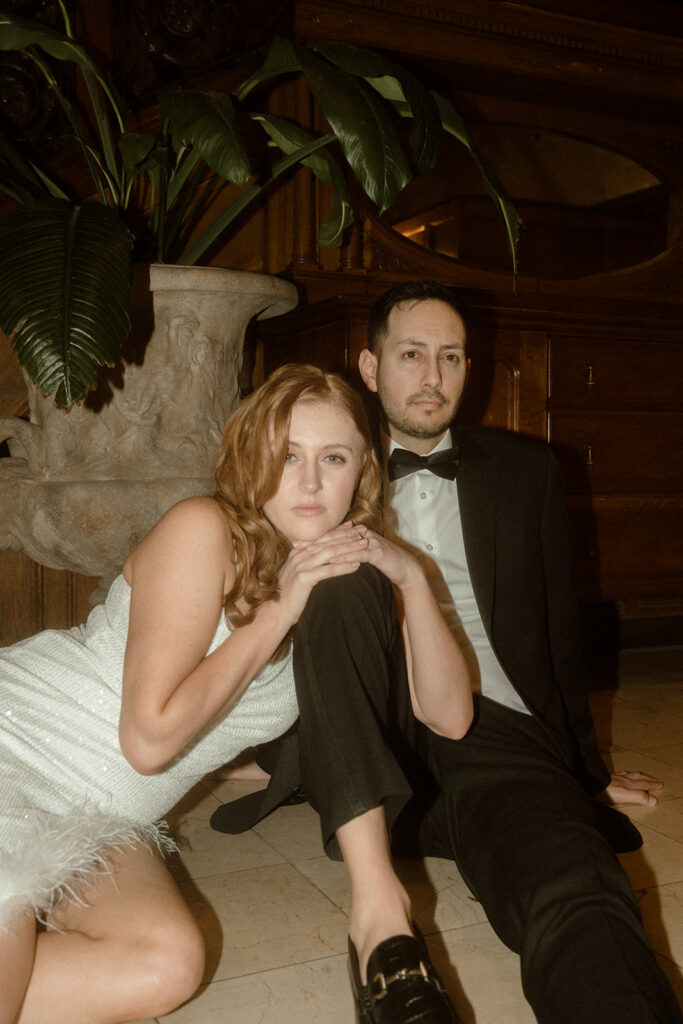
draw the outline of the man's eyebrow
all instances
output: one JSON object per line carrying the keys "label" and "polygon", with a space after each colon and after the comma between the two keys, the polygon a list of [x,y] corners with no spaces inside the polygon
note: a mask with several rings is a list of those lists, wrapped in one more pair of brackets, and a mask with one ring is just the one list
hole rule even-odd
{"label": "man's eyebrow", "polygon": [[[424,348],[428,347],[428,343],[419,339],[407,338],[403,338],[398,340],[397,344],[400,345],[412,347]],[[464,350],[465,346],[461,341],[457,340],[451,342],[447,342],[439,346],[439,350],[450,349],[457,349]]]}

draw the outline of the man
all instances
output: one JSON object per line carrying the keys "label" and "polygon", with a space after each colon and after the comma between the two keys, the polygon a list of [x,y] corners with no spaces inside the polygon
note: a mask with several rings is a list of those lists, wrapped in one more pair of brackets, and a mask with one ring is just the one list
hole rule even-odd
{"label": "man", "polygon": [[[300,737],[304,788],[322,818],[326,848],[334,850],[334,828],[375,805],[383,805],[395,845],[402,851],[453,858],[500,938],[520,955],[524,991],[540,1024],[673,1024],[683,1017],[644,935],[632,891],[614,853],[641,845],[637,830],[607,803],[654,803],[659,782],[639,773],[609,774],[598,752],[581,658],[580,628],[571,583],[567,518],[560,472],[547,446],[505,432],[451,427],[469,372],[464,318],[451,290],[427,281],[394,288],[377,302],[368,320],[368,348],[360,355],[359,368],[367,387],[378,395],[383,412],[388,479],[385,503],[399,536],[421,556],[445,615],[465,651],[476,696],[475,722],[464,740],[449,740],[410,723],[404,709],[355,678],[354,651],[368,646],[360,615],[332,597],[330,588],[314,590],[295,635],[295,666],[301,714]],[[311,655],[309,622],[315,619],[315,634],[327,638]],[[378,1001],[367,1010],[367,1021],[387,1020]],[[415,795],[406,797],[405,777]]]}

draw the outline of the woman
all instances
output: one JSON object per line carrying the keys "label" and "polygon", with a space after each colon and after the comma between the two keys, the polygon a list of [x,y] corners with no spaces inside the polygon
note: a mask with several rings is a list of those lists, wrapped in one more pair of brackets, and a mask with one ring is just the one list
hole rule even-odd
{"label": "woman", "polygon": [[203,948],[199,931],[164,865],[161,853],[171,845],[157,822],[197,780],[243,750],[287,731],[297,714],[287,639],[317,582],[356,571],[362,561],[371,561],[399,583],[414,570],[412,558],[389,546],[376,534],[379,475],[360,400],[344,382],[311,367],[284,367],[239,407],[226,428],[214,497],[188,499],[171,508],[128,557],[103,606],[94,609],[85,626],[64,632],[47,631],[0,653],[0,1023],[104,1024],[165,1014],[191,996],[202,978]]}

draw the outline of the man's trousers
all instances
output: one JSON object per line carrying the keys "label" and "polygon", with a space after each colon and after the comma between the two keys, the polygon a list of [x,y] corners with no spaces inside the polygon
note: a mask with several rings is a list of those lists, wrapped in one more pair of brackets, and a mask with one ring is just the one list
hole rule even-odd
{"label": "man's trousers", "polygon": [[302,779],[307,798],[320,814],[324,845],[331,856],[338,856],[334,832],[347,821],[382,804],[396,852],[452,858],[502,941],[520,955],[523,990],[541,1024],[681,1024],[683,1015],[646,939],[631,886],[600,827],[598,810],[572,773],[569,748],[564,752],[533,717],[479,697],[473,725],[464,740],[441,738],[414,719],[410,703],[402,641],[389,582],[371,566],[363,566],[354,574],[316,584],[295,632],[294,663],[300,712],[299,733]]}

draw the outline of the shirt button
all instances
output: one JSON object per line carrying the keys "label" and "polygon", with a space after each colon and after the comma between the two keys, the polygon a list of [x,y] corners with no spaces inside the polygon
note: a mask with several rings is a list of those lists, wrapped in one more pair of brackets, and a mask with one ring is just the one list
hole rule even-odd
{"label": "shirt button", "polygon": [[432,544],[427,544],[426,547],[429,552],[433,551],[434,547]]}
{"label": "shirt button", "polygon": [[423,491],[423,492],[420,493],[420,497],[423,501],[424,500],[427,498],[427,493]]}

